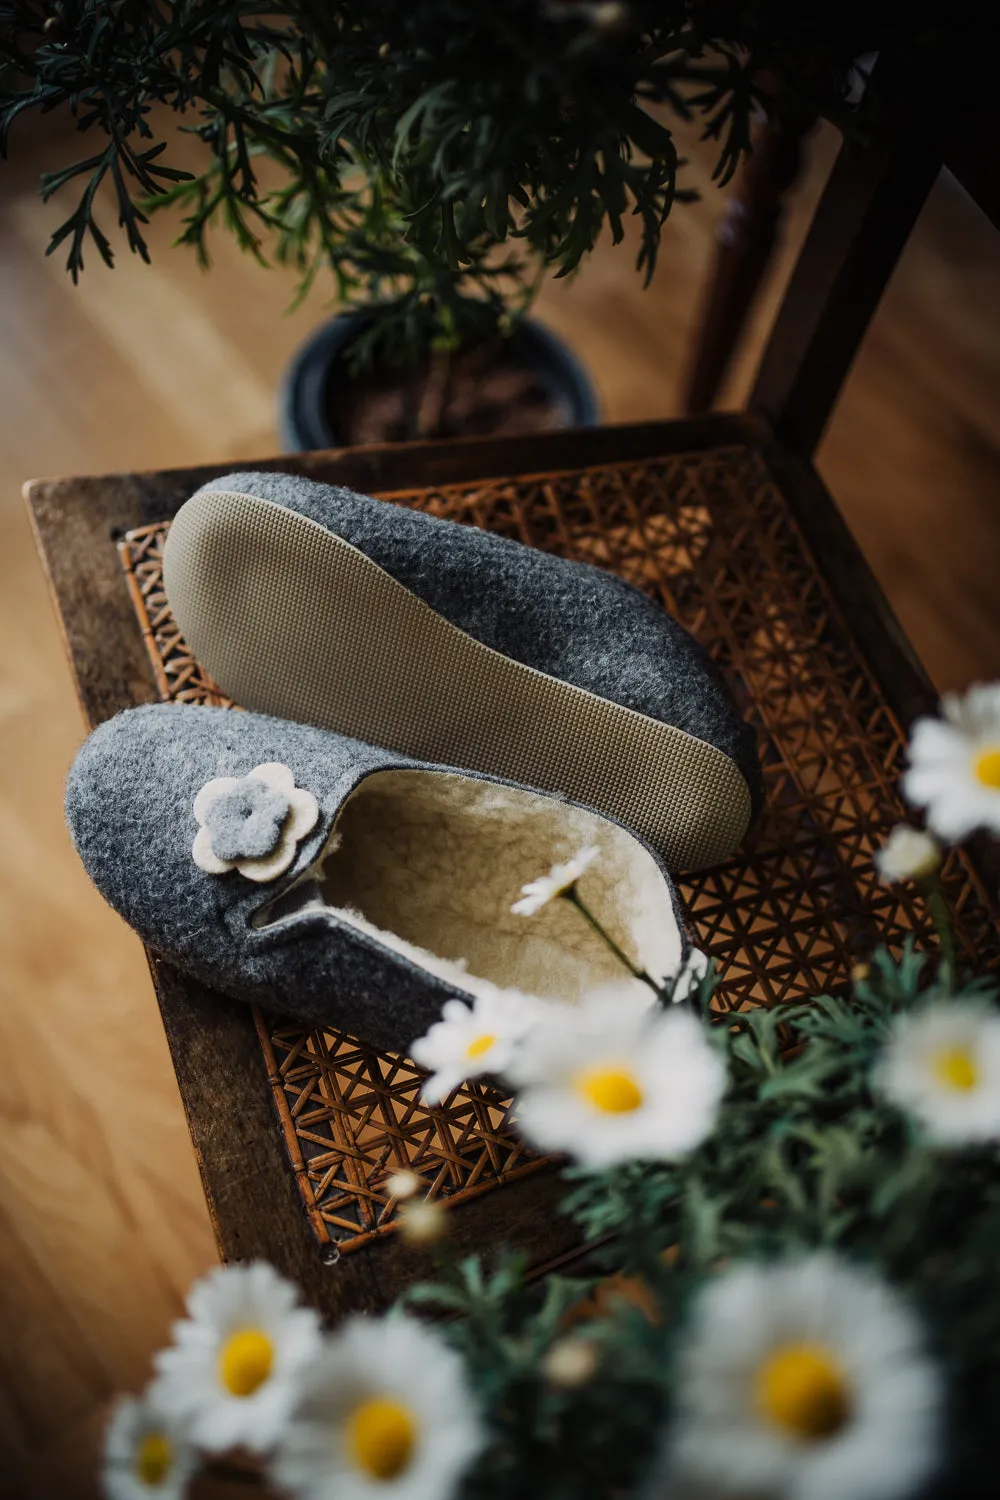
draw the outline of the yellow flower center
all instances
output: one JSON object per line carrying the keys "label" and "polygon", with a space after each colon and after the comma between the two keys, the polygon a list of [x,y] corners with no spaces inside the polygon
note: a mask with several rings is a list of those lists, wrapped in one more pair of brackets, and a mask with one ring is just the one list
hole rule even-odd
{"label": "yellow flower center", "polygon": [[774,1424],[796,1437],[814,1441],[831,1437],[845,1425],[850,1415],[850,1394],[844,1374],[837,1360],[821,1345],[804,1342],[784,1345],[773,1351],[756,1373],[755,1394],[758,1410]]}
{"label": "yellow flower center", "polygon": [[221,1384],[230,1395],[243,1398],[253,1395],[270,1375],[274,1357],[274,1347],[270,1338],[259,1329],[249,1328],[232,1333],[219,1350],[218,1373]]}
{"label": "yellow flower center", "polygon": [[415,1420],[407,1407],[391,1399],[375,1398],[361,1404],[350,1415],[347,1425],[348,1446],[358,1467],[376,1480],[394,1480],[408,1467],[415,1447],[417,1431]]}
{"label": "yellow flower center", "polygon": [[168,1477],[172,1464],[172,1448],[168,1439],[162,1433],[150,1432],[145,1435],[138,1444],[135,1456],[135,1473],[140,1482],[149,1487],[157,1487]]}
{"label": "yellow flower center", "polygon": [[466,1057],[471,1060],[480,1058],[493,1047],[497,1039],[495,1035],[487,1033],[474,1038],[468,1045],[466,1049]]}
{"label": "yellow flower center", "polygon": [[624,1069],[606,1068],[584,1070],[576,1077],[576,1090],[592,1108],[604,1113],[627,1113],[638,1109],[643,1103],[644,1093],[632,1074]]}
{"label": "yellow flower center", "polygon": [[966,1092],[974,1089],[979,1081],[979,1067],[973,1054],[967,1047],[953,1047],[939,1050],[932,1058],[932,1070],[938,1081],[951,1089],[962,1092]]}
{"label": "yellow flower center", "polygon": [[976,755],[973,766],[975,776],[984,785],[995,790],[1000,790],[1000,746],[992,746]]}

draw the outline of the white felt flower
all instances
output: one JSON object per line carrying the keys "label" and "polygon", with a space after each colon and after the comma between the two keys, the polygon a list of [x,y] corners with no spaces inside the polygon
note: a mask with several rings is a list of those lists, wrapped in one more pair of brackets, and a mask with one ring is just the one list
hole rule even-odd
{"label": "white felt flower", "polygon": [[979,1003],[948,999],[897,1019],[878,1077],[881,1089],[893,1102],[917,1116],[930,1138],[944,1145],[954,1145],[1000,1139],[1000,1014]]}
{"label": "white felt flower", "polygon": [[513,913],[528,917],[534,915],[552,900],[571,888],[582,876],[600,853],[596,846],[588,846],[580,851],[567,862],[553,866],[547,875],[538,878],[523,886],[521,896],[510,908]]}
{"label": "white felt flower", "polygon": [[514,1117],[520,1131],[541,1150],[566,1152],[596,1168],[631,1159],[670,1159],[688,1153],[710,1133],[726,1083],[725,1067],[702,1025],[686,1011],[665,1011],[620,986],[609,986],[583,997],[577,1006],[560,1008],[530,1030],[507,1070],[519,1088]]}
{"label": "white felt flower", "polygon": [[878,1278],[823,1253],[785,1264],[737,1266],[707,1286],[696,1303],[690,1336],[677,1364],[675,1417],[667,1455],[668,1487],[718,1496],[768,1496],[770,1500],[900,1500],[915,1493],[932,1473],[938,1456],[942,1389],[936,1370],[924,1353],[921,1328],[914,1314]]}
{"label": "white felt flower", "polygon": [[945,842],[958,842],[980,826],[1000,834],[1000,683],[974,685],[964,695],[950,694],[942,698],[943,719],[919,718],[912,731],[909,748],[910,767],[901,781],[904,794],[912,804],[925,808],[929,829]]}
{"label": "white felt flower", "polygon": [[155,1356],[157,1375],[151,1390],[158,1405],[179,1423],[185,1424],[194,1442],[213,1452],[241,1444],[260,1452],[273,1445],[298,1397],[303,1372],[321,1349],[320,1321],[315,1311],[297,1305],[298,1291],[265,1263],[257,1262],[244,1266],[220,1267],[194,1285],[186,1302],[191,1317],[174,1325],[174,1345]]}
{"label": "white felt flower", "polygon": [[892,830],[887,840],[873,858],[879,878],[885,885],[900,881],[925,879],[936,871],[941,863],[941,851],[935,840],[927,833],[904,824],[898,824]]}
{"label": "white felt flower", "polygon": [[515,991],[497,991],[477,996],[471,1008],[458,999],[447,1001],[442,1010],[442,1019],[432,1025],[426,1034],[413,1043],[411,1054],[414,1061],[432,1072],[421,1094],[425,1103],[439,1104],[466,1080],[487,1073],[501,1072],[508,1066],[520,1041],[542,1010],[544,1003]]}
{"label": "white felt flower", "polygon": [[298,844],[315,828],[320,808],[312,792],[296,788],[292,771],[281,763],[266,763],[254,768],[244,777],[220,777],[206,783],[195,798],[193,812],[200,826],[191,851],[196,864],[208,874],[223,874],[235,868],[247,878],[257,882],[270,882],[286,871],[293,862]]}
{"label": "white felt flower", "polygon": [[197,1456],[182,1427],[165,1415],[156,1402],[148,1397],[140,1398],[125,1397],[118,1401],[111,1417],[105,1439],[102,1477],[103,1491],[109,1500],[181,1500],[198,1465]]}
{"label": "white felt flower", "polygon": [[321,1358],[309,1374],[301,1403],[283,1433],[272,1467],[277,1482],[296,1500],[448,1500],[483,1446],[483,1432],[469,1391],[460,1357],[447,1347],[439,1335],[409,1317],[382,1319],[353,1317],[326,1344]]}

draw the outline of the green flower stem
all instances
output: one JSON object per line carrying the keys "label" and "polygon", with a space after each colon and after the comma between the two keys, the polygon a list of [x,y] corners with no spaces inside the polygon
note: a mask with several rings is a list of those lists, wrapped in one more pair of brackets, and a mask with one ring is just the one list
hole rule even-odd
{"label": "green flower stem", "polygon": [[939,943],[941,958],[941,976],[946,988],[950,991],[954,986],[956,971],[954,940],[947,908],[941,889],[939,880],[936,874],[920,882],[922,886]]}
{"label": "green flower stem", "polygon": [[574,884],[560,894],[561,898],[566,900],[576,908],[614,955],[633,976],[649,986],[660,1001],[664,1000],[664,992],[648,973],[633,963],[582,901]]}

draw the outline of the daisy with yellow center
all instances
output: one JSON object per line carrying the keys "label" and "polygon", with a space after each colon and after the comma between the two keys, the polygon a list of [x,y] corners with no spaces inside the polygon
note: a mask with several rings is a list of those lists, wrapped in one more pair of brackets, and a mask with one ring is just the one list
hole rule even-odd
{"label": "daisy with yellow center", "polygon": [[954,1146],[1000,1139],[1000,1014],[982,1002],[952,1000],[940,1002],[899,1019],[877,1075],[882,1092],[897,1105],[918,1118],[929,1138],[940,1144]]}
{"label": "daisy with yellow center", "polygon": [[308,1374],[295,1416],[281,1437],[272,1468],[279,1485],[297,1500],[448,1500],[483,1447],[483,1432],[467,1386],[461,1359],[436,1334],[410,1317],[383,1320],[357,1317],[348,1321],[339,1333],[325,1343],[323,1354]]}
{"label": "daisy with yellow center", "polygon": [[194,1449],[181,1429],[154,1401],[147,1398],[122,1398],[115,1407],[106,1435],[103,1488],[108,1500],[181,1500],[198,1463]]}
{"label": "daisy with yellow center", "polygon": [[514,1119],[522,1133],[542,1150],[568,1152],[584,1164],[599,1167],[630,1159],[669,1159],[688,1153],[710,1133],[726,1081],[724,1065],[702,1025],[688,1011],[667,1011],[609,988],[586,995],[577,1006],[548,1011],[526,1037],[507,1073],[519,1087]]}
{"label": "daisy with yellow center", "polygon": [[422,1094],[425,1103],[439,1104],[466,1080],[487,1073],[501,1072],[506,1069],[525,1033],[543,1009],[545,1003],[516,991],[496,989],[477,996],[471,1008],[459,1000],[447,1001],[443,1008],[442,1017],[411,1049],[414,1061],[431,1072]]}
{"label": "daisy with yellow center", "polygon": [[769,1495],[774,1500],[900,1500],[916,1492],[933,1472],[938,1455],[942,1392],[937,1372],[923,1350],[921,1329],[913,1313],[876,1277],[824,1253],[783,1264],[735,1267],[707,1285],[695,1305],[690,1331],[677,1365],[675,1416],[667,1451],[667,1487],[724,1497]]}
{"label": "daisy with yellow center", "polygon": [[903,792],[911,803],[925,809],[929,829],[947,843],[963,839],[978,827],[1000,832],[1000,683],[974,685],[964,695],[950,694],[942,699],[942,719],[922,718],[913,727],[909,749],[910,767],[902,781]]}
{"label": "daisy with yellow center", "polygon": [[219,1268],[194,1286],[188,1298],[189,1317],[174,1326],[174,1344],[156,1357],[157,1378],[152,1389],[159,1405],[187,1428],[193,1441],[208,1451],[220,1451],[239,1444],[260,1452],[273,1445],[296,1399],[301,1374],[318,1353],[321,1346],[319,1316],[312,1310],[298,1306],[297,1290],[264,1263]]}

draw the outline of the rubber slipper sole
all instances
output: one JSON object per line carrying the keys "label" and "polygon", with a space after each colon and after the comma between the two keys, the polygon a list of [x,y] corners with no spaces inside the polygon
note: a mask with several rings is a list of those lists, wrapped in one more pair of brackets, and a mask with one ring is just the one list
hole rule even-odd
{"label": "rubber slipper sole", "polygon": [[750,789],[736,764],[719,749],[685,732],[511,659],[455,627],[367,556],[318,523],[270,500],[215,490],[189,500],[171,525],[164,554],[164,583],[172,611],[189,648],[222,690],[245,708],[319,726],[426,761],[459,767],[563,795],[613,819],[646,840],[673,870],[707,867],[728,856],[744,837],[751,815]]}

